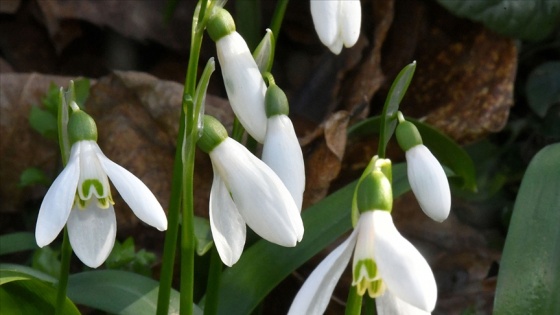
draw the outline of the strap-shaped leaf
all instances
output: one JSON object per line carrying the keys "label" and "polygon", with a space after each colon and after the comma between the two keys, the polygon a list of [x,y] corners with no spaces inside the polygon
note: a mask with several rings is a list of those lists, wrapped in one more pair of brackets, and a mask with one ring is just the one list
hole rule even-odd
{"label": "strap-shaped leaf", "polygon": [[494,314],[530,314],[537,315],[560,314],[560,144],[553,144],[541,150],[533,159],[529,165],[523,178],[515,204],[500,265],[494,308]]}

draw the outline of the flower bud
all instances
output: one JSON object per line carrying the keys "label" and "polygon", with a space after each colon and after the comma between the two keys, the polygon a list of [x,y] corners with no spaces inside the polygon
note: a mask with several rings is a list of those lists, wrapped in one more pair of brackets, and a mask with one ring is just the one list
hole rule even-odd
{"label": "flower bud", "polygon": [[357,190],[357,206],[360,213],[363,213],[369,211],[378,210],[391,211],[393,202],[392,187],[390,182],[386,176],[379,170],[374,170],[363,178],[358,185]]}
{"label": "flower bud", "polygon": [[216,42],[220,39],[236,31],[235,23],[230,13],[226,9],[221,8],[214,13],[210,18],[207,24],[207,30],[209,35],[214,42]]}
{"label": "flower bud", "polygon": [[395,133],[396,133],[396,137],[400,147],[405,151],[409,150],[415,146],[423,143],[421,136],[416,126],[412,123],[408,121],[403,121],[398,124]]}
{"label": "flower bud", "polygon": [[96,124],[92,117],[83,111],[82,110],[78,110],[73,112],[70,116],[68,123],[68,132],[70,144],[73,144],[79,141],[86,140],[90,140],[97,141],[98,136]]}
{"label": "flower bud", "polygon": [[268,118],[277,115],[289,115],[289,105],[287,97],[283,91],[277,85],[273,84],[268,87],[265,95],[265,99],[266,113]]}
{"label": "flower bud", "polygon": [[223,141],[228,138],[228,134],[225,128],[218,120],[211,116],[205,114],[204,119],[204,123],[201,136],[197,142],[198,147],[205,152],[209,153]]}

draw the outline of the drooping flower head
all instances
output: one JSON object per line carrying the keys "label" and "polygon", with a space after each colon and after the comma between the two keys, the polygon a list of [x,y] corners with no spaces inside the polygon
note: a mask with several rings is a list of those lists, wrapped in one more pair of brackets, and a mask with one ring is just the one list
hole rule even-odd
{"label": "drooping flower head", "polygon": [[434,220],[440,222],[444,221],[449,216],[451,205],[451,197],[449,183],[441,165],[427,147],[423,145],[422,139],[416,127],[411,122],[402,120],[397,127],[396,132],[397,141],[402,149],[406,152],[407,170],[408,179],[412,190],[425,214]]}
{"label": "drooping flower head", "polygon": [[310,8],[315,29],[322,43],[330,49],[333,53],[338,55],[341,52],[343,45],[348,48],[353,46],[357,41],[359,37],[361,25],[361,6],[359,0],[333,0],[329,1],[319,0],[310,0]]}
{"label": "drooping flower head", "polygon": [[286,95],[277,85],[272,83],[268,88],[265,99],[268,122],[267,131],[263,147],[262,160],[277,174],[288,189],[300,211],[302,206],[303,194],[305,187],[305,173],[303,155],[292,122],[288,116],[289,110],[288,101]]}
{"label": "drooping flower head", "polygon": [[263,144],[266,133],[267,123],[267,118],[265,112],[264,100],[266,91],[266,86],[259,69],[245,41],[236,30],[234,21],[229,12],[222,8],[218,8],[210,18],[207,25],[207,29],[210,36],[216,44],[217,53],[227,94],[233,110],[241,123],[250,135],[259,142]]}
{"label": "drooping flower head", "polygon": [[[352,286],[355,286],[358,294],[363,295],[367,292],[370,297],[376,298],[377,314],[398,314],[407,315],[414,311],[419,314],[427,314],[434,309],[437,297],[437,288],[433,274],[427,262],[413,245],[404,238],[396,229],[391,216],[392,200],[391,185],[386,175],[377,167],[359,182],[357,189],[358,207],[360,214],[356,227],[348,239],[340,245],[319,264],[306,281],[296,296],[288,314],[321,314],[325,311],[336,284],[353,254],[352,270],[353,276]],[[380,159],[381,164],[388,161]]]}
{"label": "drooping flower head", "polygon": [[35,234],[37,244],[41,247],[50,244],[67,224],[70,243],[79,259],[88,266],[95,268],[104,262],[113,248],[116,234],[116,221],[110,187],[109,178],[121,195],[139,219],[159,230],[167,230],[167,221],[163,209],[151,191],[136,177],[125,169],[108,159],[101,151],[97,143],[97,128],[92,118],[84,112],[78,109],[71,114],[68,124],[68,133],[71,146],[71,152],[67,165],[53,183],[47,192],[40,207]]}
{"label": "drooping flower head", "polygon": [[241,255],[245,241],[246,233],[245,223],[264,239],[282,246],[293,247],[302,239],[304,231],[303,223],[298,208],[288,190],[273,170],[255,156],[238,142],[228,137],[225,129],[215,118],[205,115],[204,120],[203,134],[196,144],[205,152],[209,154],[214,172],[214,176],[210,194],[209,210],[211,229],[215,245],[224,264],[230,266],[237,262]]}

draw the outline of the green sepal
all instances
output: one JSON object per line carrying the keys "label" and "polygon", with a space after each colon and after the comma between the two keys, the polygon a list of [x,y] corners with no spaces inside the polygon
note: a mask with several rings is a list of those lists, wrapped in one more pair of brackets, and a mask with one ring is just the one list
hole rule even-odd
{"label": "green sepal", "polygon": [[206,114],[203,121],[204,121],[201,138],[196,142],[200,149],[207,153],[209,153],[216,147],[224,140],[228,138],[228,134],[224,126],[215,118]]}
{"label": "green sepal", "polygon": [[78,110],[73,112],[70,116],[68,123],[68,134],[71,145],[79,141],[90,140],[97,141],[98,136],[97,132],[97,128],[95,122],[91,116],[90,116],[82,110]]}
{"label": "green sepal", "polygon": [[396,129],[396,135],[397,141],[400,147],[405,151],[407,151],[413,147],[417,145],[423,144],[422,138],[416,126],[412,123],[408,121],[404,121],[399,123]]}
{"label": "green sepal", "polygon": [[366,176],[358,185],[356,194],[357,206],[359,212],[362,213],[368,211],[378,210],[391,211],[392,209],[393,199],[391,183],[385,175],[379,170],[375,170],[366,175]]}
{"label": "green sepal", "polygon": [[212,15],[208,21],[207,26],[207,30],[209,35],[214,42],[216,42],[222,38],[236,31],[236,28],[234,20],[230,13],[226,9],[221,8]]}
{"label": "green sepal", "polygon": [[276,115],[289,115],[289,105],[287,97],[285,93],[275,84],[271,84],[268,88],[265,95],[265,105],[267,117],[269,118]]}

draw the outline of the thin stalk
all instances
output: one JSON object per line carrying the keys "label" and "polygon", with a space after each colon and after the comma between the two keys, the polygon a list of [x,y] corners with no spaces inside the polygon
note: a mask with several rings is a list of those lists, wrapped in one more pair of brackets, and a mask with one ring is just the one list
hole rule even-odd
{"label": "thin stalk", "polygon": [[349,291],[349,293],[346,306],[345,315],[359,315],[361,314],[362,302],[362,296],[357,293],[357,288],[354,286],[352,286]]}
{"label": "thin stalk", "polygon": [[181,268],[180,283],[181,292],[180,297],[180,315],[189,315],[193,314],[194,272],[194,254],[195,250],[194,229],[194,225],[193,180],[194,174],[195,148],[197,137],[197,132],[192,130],[187,136],[187,140],[185,148],[183,152],[183,211],[182,222],[181,245],[181,255],[180,266]]}
{"label": "thin stalk", "polygon": [[[67,293],[67,288],[70,269],[70,262],[72,253],[72,249],[68,237],[67,229],[65,226],[63,234],[63,241],[61,249],[61,259],[60,274],[57,287],[56,305],[55,312],[56,315],[61,315],[64,313],[64,309]],[[59,144],[63,166],[66,166],[69,156],[69,142],[67,130],[68,119],[68,105],[62,87],[59,92],[59,103],[57,119],[58,135]],[[75,101],[74,85],[73,81],[70,81],[69,93],[70,97],[68,101],[71,103]]]}
{"label": "thin stalk", "polygon": [[[188,106],[187,97],[183,97],[183,101],[179,124],[179,131],[176,143],[176,151],[173,172],[171,192],[168,214],[168,229],[165,237],[163,259],[158,296],[157,315],[168,315],[176,247],[179,227],[179,217],[181,206],[183,200],[185,210],[183,214],[183,222],[188,222],[191,227],[193,220],[192,175],[194,168],[194,148],[196,141],[188,141],[189,148],[184,148],[188,152],[192,152],[192,158],[184,154],[183,146],[186,140],[187,130],[192,131],[187,134],[192,135],[197,125],[193,123],[196,117],[192,106]],[[196,86],[196,78],[204,28],[193,23],[190,54],[184,86],[184,95],[194,95]],[[193,287],[194,259],[189,259],[185,261],[182,253],[181,266],[181,313],[191,314],[193,309]],[[182,240],[187,236],[194,245],[194,237],[193,230],[187,227],[183,232]],[[188,246],[188,239],[185,243],[186,248],[182,245],[181,250],[191,250],[194,258],[194,246]],[[208,0],[201,0],[201,8],[206,8]],[[204,18],[199,15],[194,17],[197,21],[202,22]],[[190,174],[191,182],[184,180]],[[206,10],[202,10],[198,13],[204,14]],[[183,300],[183,295],[187,296]]]}
{"label": "thin stalk", "polygon": [[[182,171],[183,168],[181,156],[184,136],[178,136],[176,144],[177,148],[174,161],[170,199],[168,210],[168,228],[165,235],[163,256],[158,296],[157,309],[156,315],[167,315],[168,313],[175,258],[176,245],[179,226],[179,214],[181,205]],[[179,135],[183,135],[185,131],[185,118],[184,111],[181,111],[181,116],[179,128]]]}
{"label": "thin stalk", "polygon": [[289,0],[279,0],[275,9],[272,19],[270,28],[272,31],[274,36],[274,40],[277,41],[278,39],[281,26],[285,13]]}
{"label": "thin stalk", "polygon": [[58,283],[57,291],[56,304],[56,310],[55,314],[60,315],[64,314],[64,307],[66,299],[67,294],[66,294],[69,275],[70,260],[72,253],[72,249],[68,237],[67,229],[65,226],[64,230],[62,247],[61,248],[61,260],[60,275]]}
{"label": "thin stalk", "polygon": [[218,309],[219,291],[219,287],[223,264],[215,247],[211,251],[211,256],[210,261],[208,281],[206,292],[206,295],[204,311],[204,315],[216,315]]}
{"label": "thin stalk", "polygon": [[376,304],[375,299],[371,298],[368,296],[367,296],[364,301],[364,313],[368,315],[376,315],[377,313],[376,308]]}

